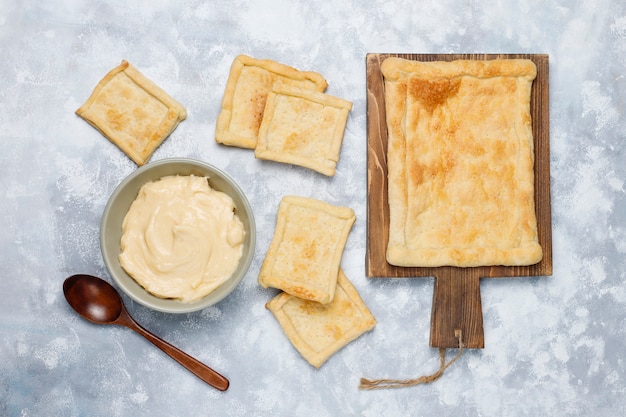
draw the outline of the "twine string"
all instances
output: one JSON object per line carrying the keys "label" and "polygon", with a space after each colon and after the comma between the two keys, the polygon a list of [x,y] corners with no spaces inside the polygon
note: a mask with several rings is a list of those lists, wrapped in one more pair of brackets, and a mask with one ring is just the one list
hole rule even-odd
{"label": "twine string", "polygon": [[431,383],[439,379],[446,369],[456,361],[463,354],[463,347],[462,334],[461,330],[455,330],[455,336],[457,337],[459,344],[459,353],[447,363],[445,361],[446,348],[439,348],[440,363],[440,367],[434,374],[422,376],[414,379],[377,379],[373,380],[364,378],[361,378],[359,388],[366,390],[409,387],[421,384]]}

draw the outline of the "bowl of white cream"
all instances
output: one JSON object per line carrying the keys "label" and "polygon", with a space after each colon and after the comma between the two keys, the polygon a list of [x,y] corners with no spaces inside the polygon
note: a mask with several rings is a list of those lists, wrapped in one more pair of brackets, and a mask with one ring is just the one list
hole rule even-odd
{"label": "bowl of white cream", "polygon": [[137,169],[122,181],[113,192],[103,212],[100,230],[101,251],[109,273],[121,290],[138,303],[161,312],[186,313],[200,310],[218,303],[234,290],[247,273],[254,255],[256,240],[256,229],[252,209],[243,191],[231,177],[216,167],[202,161],[184,158],[170,158],[149,163]]}

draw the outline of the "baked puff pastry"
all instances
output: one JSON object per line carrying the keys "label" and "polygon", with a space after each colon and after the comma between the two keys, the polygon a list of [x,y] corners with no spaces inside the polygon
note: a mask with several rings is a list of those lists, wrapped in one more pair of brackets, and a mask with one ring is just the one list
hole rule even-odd
{"label": "baked puff pastry", "polygon": [[350,207],[336,206],[316,199],[294,196],[286,196],[280,201],[274,235],[260,271],[258,281],[261,286],[277,288],[297,297],[325,304],[331,302],[335,294],[338,272],[347,238],[356,218],[354,211]]}
{"label": "baked puff pastry", "polygon": [[542,250],[538,241],[534,196],[534,157],[530,105],[531,87],[537,72],[533,61],[520,59],[502,59],[481,61],[423,62],[388,57],[382,64],[381,69],[384,79],[388,140],[388,193],[390,220],[387,260],[392,265],[412,267],[514,265],[533,265],[542,259]]}
{"label": "baked puff pastry", "polygon": [[268,94],[274,87],[289,86],[306,90],[324,92],[328,86],[327,82],[321,74],[310,71],[300,71],[292,67],[270,60],[255,59],[245,55],[238,55],[232,63],[222,102],[222,107],[216,125],[216,141],[221,144],[251,149],[255,148]]}
{"label": "baked puff pastry", "polygon": [[301,355],[314,367],[319,368],[334,354],[349,343],[374,328],[377,322],[353,285],[340,269],[337,279],[337,289],[333,301],[325,305],[312,301],[304,300],[289,294],[282,292],[267,303],[266,307],[272,312],[288,338]]}
{"label": "baked puff pastry", "polygon": [[185,108],[137,70],[134,66],[123,60],[121,64],[108,72],[96,86],[88,100],[75,113],[88,122],[119,148],[139,166],[145,164],[153,153],[187,115]]}
{"label": "baked puff pastry", "polygon": [[334,176],[339,156],[349,112],[352,107],[352,103],[343,99],[319,92],[299,89],[291,87],[277,87],[268,94],[263,119],[261,123],[255,153],[256,158],[303,166],[328,176]]}

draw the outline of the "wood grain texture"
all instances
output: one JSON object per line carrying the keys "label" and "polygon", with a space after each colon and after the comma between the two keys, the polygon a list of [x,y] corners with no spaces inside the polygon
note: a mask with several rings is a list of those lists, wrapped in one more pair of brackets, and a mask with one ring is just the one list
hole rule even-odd
{"label": "wood grain texture", "polygon": [[[381,54],[371,53],[366,56],[367,84],[367,180],[368,190],[367,223],[366,276],[374,278],[394,278],[435,277],[431,324],[430,346],[435,347],[459,347],[454,331],[462,330],[465,348],[484,348],[484,338],[480,292],[480,278],[491,278],[539,276],[552,276],[552,239],[550,193],[549,106],[549,55],[539,54]],[[537,76],[532,86],[531,99],[535,160],[535,201],[538,226],[538,238],[543,250],[543,258],[540,263],[529,266],[494,266],[470,268],[439,267],[435,268],[401,267],[388,264],[386,258],[389,228],[389,210],[387,196],[387,136],[383,77],[379,66],[385,59],[392,56],[406,59],[424,61],[450,61],[458,59],[474,59],[478,60],[523,58],[532,60],[537,65]]]}

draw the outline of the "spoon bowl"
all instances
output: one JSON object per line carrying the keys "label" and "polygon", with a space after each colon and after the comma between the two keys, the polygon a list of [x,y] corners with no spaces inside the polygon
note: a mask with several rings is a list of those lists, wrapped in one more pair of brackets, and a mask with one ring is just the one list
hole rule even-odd
{"label": "spoon bowl", "polygon": [[75,311],[84,318],[96,324],[112,324],[120,317],[123,307],[123,302],[118,292],[109,284],[105,281],[85,275],[75,275],[65,280],[63,285],[63,289],[66,299]]}
{"label": "spoon bowl", "polygon": [[151,333],[138,324],[128,313],[118,292],[113,286],[104,280],[90,275],[77,274],[67,278],[63,284],[63,291],[68,304],[82,317],[95,324],[116,324],[130,328],[144,337],[198,377],[218,390],[225,391],[229,385],[229,381],[223,376],[194,358]]}

